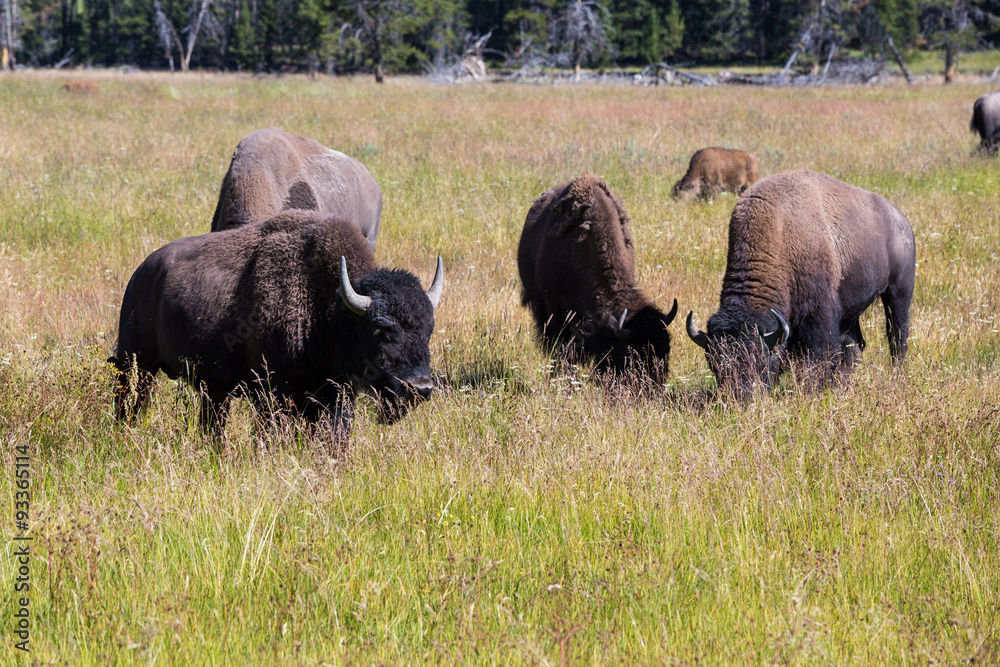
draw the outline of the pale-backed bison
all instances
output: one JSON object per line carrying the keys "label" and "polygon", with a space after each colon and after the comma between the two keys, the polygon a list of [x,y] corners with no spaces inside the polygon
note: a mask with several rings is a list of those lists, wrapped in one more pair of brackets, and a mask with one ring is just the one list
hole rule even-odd
{"label": "pale-backed bison", "polygon": [[677,302],[666,316],[636,287],[634,276],[634,246],[629,227],[630,220],[621,201],[598,175],[584,174],[577,178],[550,189],[535,200],[527,215],[518,248],[518,267],[523,287],[522,303],[530,309],[543,342],[551,350],[564,341],[573,355],[593,359],[599,372],[611,371],[620,376],[637,360],[640,368],[646,375],[660,381],[666,377],[671,337],[666,329],[676,314]]}
{"label": "pale-backed bison", "polygon": [[717,197],[720,192],[727,191],[741,193],[756,182],[758,177],[758,164],[755,157],[744,151],[712,147],[699,150],[691,158],[687,172],[673,187],[672,194],[674,198],[679,198],[683,201],[696,197],[711,199]]}
{"label": "pale-backed bison", "polygon": [[970,124],[970,131],[978,133],[981,139],[980,149],[991,154],[996,153],[998,145],[1000,145],[1000,91],[984,95],[976,100]]}
{"label": "pale-backed bison", "polygon": [[219,433],[224,428],[230,398],[243,392],[260,405],[277,402],[314,419],[326,413],[333,417],[338,439],[348,434],[356,390],[367,389],[374,393],[386,421],[401,415],[412,402],[431,393],[428,346],[434,323],[433,313],[442,292],[443,270],[440,258],[431,288],[425,294],[417,278],[406,271],[377,268],[370,247],[352,222],[300,212],[286,212],[260,224],[175,240],[151,254],[132,275],[123,297],[115,362],[120,374],[115,394],[117,418],[126,419],[137,413],[146,401],[154,375],[159,369],[172,378],[183,377],[202,393],[201,423]]}
{"label": "pale-backed bison", "polygon": [[256,131],[242,138],[235,149],[228,171],[224,178],[210,230],[218,231],[266,220],[285,210],[308,210],[345,219],[357,225],[374,251],[379,227],[382,199],[380,187],[365,166],[353,158],[325,147],[317,142],[279,129],[268,128]]}
{"label": "pale-backed bison", "polygon": [[687,318],[687,333],[704,351],[720,388],[728,388],[745,397],[761,380],[769,386],[783,367],[787,356],[821,364],[822,378],[830,380],[838,364],[848,371],[865,345],[858,318],[879,296],[884,306],[889,349],[894,362],[901,363],[906,355],[910,308],[915,272],[914,236],[907,218],[882,196],[806,170],[768,176],[744,193],[736,204],[730,220],[727,264],[718,311],[709,318],[706,333],[693,324],[693,312]]}

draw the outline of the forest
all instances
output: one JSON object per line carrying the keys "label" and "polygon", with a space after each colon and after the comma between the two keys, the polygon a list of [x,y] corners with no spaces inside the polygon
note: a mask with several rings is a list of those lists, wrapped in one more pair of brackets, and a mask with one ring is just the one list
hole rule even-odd
{"label": "forest", "polygon": [[171,70],[189,69],[267,72],[382,73],[431,73],[454,64],[472,47],[491,67],[511,69],[581,66],[598,69],[638,67],[659,63],[679,65],[779,65],[793,53],[801,52],[805,62],[838,57],[889,59],[885,46],[910,54],[917,50],[942,49],[949,64],[959,52],[990,47],[1000,38],[1000,0],[812,0],[805,2],[779,0],[480,0],[0,0],[0,48],[3,68],[87,66]]}

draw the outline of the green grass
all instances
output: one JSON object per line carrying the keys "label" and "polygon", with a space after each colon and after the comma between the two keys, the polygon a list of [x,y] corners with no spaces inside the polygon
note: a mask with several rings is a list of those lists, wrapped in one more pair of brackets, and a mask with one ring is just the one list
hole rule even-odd
{"label": "green grass", "polygon": [[[440,87],[398,78],[381,87],[361,80],[97,74],[98,95],[68,95],[56,74],[0,75],[0,396],[3,574],[0,590],[4,663],[25,662],[13,649],[14,445],[28,445],[32,464],[32,661],[83,664],[305,664],[402,663],[823,664],[996,663],[1000,658],[1000,370],[997,343],[1000,162],[976,156],[968,125],[972,103],[990,84],[789,90],[477,85]],[[108,366],[124,284],[147,253],[176,237],[207,232],[222,176],[239,137],[263,126],[283,127],[359,157],[380,181],[385,199],[376,259],[431,279],[435,254],[444,255],[447,280],[430,349],[440,391],[392,427],[380,425],[364,400],[345,456],[333,460],[302,424],[287,420],[264,430],[246,405],[237,405],[224,452],[198,433],[191,390],[160,377],[149,413],[133,427],[113,424]],[[869,348],[848,385],[810,394],[789,376],[772,395],[740,408],[718,399],[703,356],[675,323],[668,386],[636,396],[600,390],[579,370],[554,364],[537,345],[520,301],[514,248],[532,197],[586,169],[603,175],[632,215],[639,283],[662,306],[675,297],[703,323],[717,305],[732,196],[681,206],[667,196],[694,151],[709,144],[744,148],[759,157],[763,174],[810,167],[884,194],[908,215],[917,237],[918,267],[909,365],[899,374],[889,364],[880,308],[862,318]]]}

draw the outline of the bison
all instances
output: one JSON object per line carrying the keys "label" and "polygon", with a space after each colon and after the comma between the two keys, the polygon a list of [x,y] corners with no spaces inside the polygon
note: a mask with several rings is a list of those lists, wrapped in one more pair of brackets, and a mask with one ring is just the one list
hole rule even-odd
{"label": "bison", "polygon": [[709,318],[706,333],[693,324],[693,312],[687,318],[687,335],[703,349],[720,388],[732,390],[741,397],[749,395],[762,380],[769,387],[790,357],[820,364],[827,381],[839,365],[847,372],[865,346],[858,317],[880,296],[886,314],[886,329],[891,356],[898,365],[905,359],[915,272],[914,236],[907,218],[883,197],[815,172],[795,171],[766,177],[744,193],[737,202],[730,219],[727,263],[718,311]]}
{"label": "bison", "polygon": [[77,93],[98,93],[98,86],[93,82],[85,80],[73,80],[63,84],[62,88],[67,91]]}
{"label": "bison", "polygon": [[670,344],[667,328],[677,313],[676,299],[670,313],[665,315],[636,287],[634,276],[634,244],[629,228],[629,218],[620,200],[599,176],[586,174],[550,189],[535,200],[527,215],[518,248],[518,268],[523,287],[522,304],[530,309],[542,340],[549,349],[554,349],[560,340],[568,342],[573,355],[594,360],[599,373],[623,374],[637,355],[646,376],[662,380],[666,375]]}
{"label": "bison", "polygon": [[379,225],[383,195],[378,184],[364,165],[347,155],[327,148],[315,141],[277,129],[269,128],[256,131],[242,138],[234,151],[228,171],[224,178],[210,230],[218,231],[266,220],[285,210],[306,210],[341,217],[357,225],[374,251]]}
{"label": "bison", "polygon": [[756,158],[747,152],[715,147],[700,149],[691,158],[687,172],[672,188],[672,196],[685,201],[694,197],[713,199],[721,192],[730,191],[739,194],[755,183],[758,177],[758,164]]}
{"label": "bison", "polygon": [[995,154],[1000,143],[1000,91],[984,95],[976,100],[970,124],[970,131],[978,133],[981,139],[980,149],[987,153]]}
{"label": "bison", "polygon": [[355,391],[367,388],[375,395],[385,422],[401,416],[411,403],[430,394],[433,387],[429,374],[429,340],[434,324],[433,313],[442,293],[443,267],[440,256],[431,288],[425,293],[416,277],[406,271],[377,268],[369,246],[353,222],[301,212],[285,212],[260,224],[176,240],[153,252],[136,270],[126,288],[121,307],[117,348],[111,360],[118,369],[115,403],[118,420],[130,419],[146,403],[154,374],[161,369],[168,377],[188,379],[202,394],[200,423],[219,435],[224,428],[231,397],[242,393],[261,405],[274,399],[314,420],[327,412],[333,416],[337,440],[349,433]]}

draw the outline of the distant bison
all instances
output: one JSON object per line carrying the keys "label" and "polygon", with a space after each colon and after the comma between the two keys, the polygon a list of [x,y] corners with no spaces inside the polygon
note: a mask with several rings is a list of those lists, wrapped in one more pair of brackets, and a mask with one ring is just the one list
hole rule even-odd
{"label": "distant bison", "polygon": [[83,80],[73,80],[75,81],[70,81],[63,84],[62,88],[67,91],[81,93],[98,93],[98,87],[94,82]]}
{"label": "distant bison", "polygon": [[201,424],[218,432],[224,429],[230,398],[241,392],[262,405],[271,395],[313,420],[325,413],[333,415],[338,439],[349,432],[356,389],[372,389],[387,422],[401,415],[411,403],[432,393],[428,345],[434,324],[433,313],[442,292],[443,270],[440,258],[431,288],[425,293],[416,277],[406,271],[377,268],[370,248],[352,222],[300,212],[286,212],[260,224],[173,241],[150,255],[133,274],[123,296],[115,363],[119,372],[115,394],[117,419],[128,419],[146,403],[154,374],[161,369],[171,378],[184,377],[202,392]]}
{"label": "distant bison", "polygon": [[709,318],[707,334],[693,324],[693,312],[687,316],[687,330],[691,339],[706,351],[707,359],[720,387],[728,388],[745,397],[759,380],[770,384],[780,371],[784,355],[824,364],[824,376],[829,379],[838,363],[848,371],[865,345],[858,317],[880,296],[884,307],[890,354],[897,364],[905,359],[909,329],[909,309],[914,286],[915,266],[914,235],[906,217],[884,197],[807,170],[767,176],[738,199],[730,220],[727,267],[723,280],[719,310]]}
{"label": "distant bison", "polygon": [[355,159],[325,147],[315,141],[277,129],[269,128],[256,131],[242,138],[235,149],[228,171],[223,180],[211,230],[218,231],[266,220],[285,210],[307,210],[345,219],[356,224],[374,251],[379,227],[382,199],[380,187],[367,169]]}
{"label": "distant bison", "polygon": [[598,372],[624,373],[636,355],[641,362],[641,367],[648,376],[661,380],[666,377],[671,337],[666,329],[676,314],[677,302],[666,316],[634,285],[634,247],[627,214],[621,201],[598,175],[584,174],[577,178],[550,189],[535,200],[527,215],[518,249],[518,267],[523,286],[522,303],[530,309],[544,344],[552,349],[561,341],[571,342],[573,354],[595,360]]}
{"label": "distant bison", "polygon": [[720,192],[727,191],[741,193],[756,182],[758,175],[758,164],[756,158],[744,151],[713,147],[699,150],[691,158],[687,172],[673,187],[672,192],[673,197],[685,200],[696,197],[711,199],[716,197]]}
{"label": "distant bison", "polygon": [[978,133],[981,139],[980,148],[989,153],[996,153],[998,145],[1000,145],[1000,91],[984,95],[976,100],[972,117],[970,123],[970,131]]}

